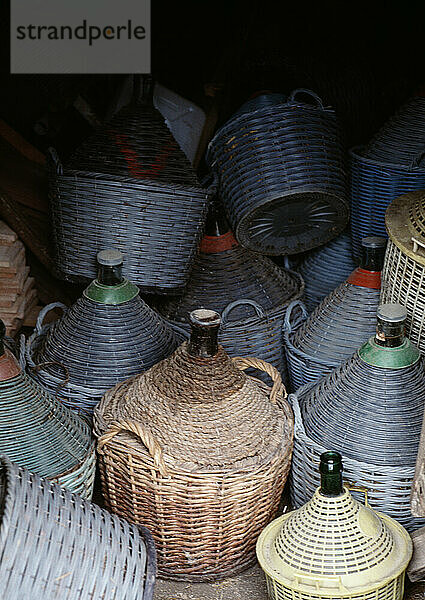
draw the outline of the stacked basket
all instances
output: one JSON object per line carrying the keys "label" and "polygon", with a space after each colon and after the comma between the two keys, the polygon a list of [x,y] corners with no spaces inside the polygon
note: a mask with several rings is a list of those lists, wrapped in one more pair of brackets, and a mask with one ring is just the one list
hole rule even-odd
{"label": "stacked basket", "polygon": [[147,101],[124,108],[109,122],[82,144],[63,165],[54,152],[50,172],[50,201],[56,249],[56,268],[59,277],[73,281],[92,279],[96,274],[96,252],[108,248],[120,249],[126,256],[125,274],[146,292],[165,293],[182,289],[186,283],[201,236],[207,209],[208,192],[199,186],[195,173],[167,127],[160,113],[153,108],[151,101]]}
{"label": "stacked basket", "polygon": [[[292,446],[293,424],[291,409],[283,397],[281,379],[275,368],[257,359],[231,359],[216,342],[220,319],[217,313],[204,309],[191,312],[192,336],[169,358],[162,361],[144,374],[135,377],[109,391],[95,410],[95,433],[99,437],[98,448],[104,495],[108,508],[131,521],[148,525],[157,545],[159,574],[163,577],[204,581],[222,578],[242,571],[254,562],[256,538],[261,530],[276,513],[290,464]],[[244,374],[241,370],[249,366],[267,370],[275,382],[272,389]]]}
{"label": "stacked basket", "polygon": [[[217,133],[209,145],[207,160],[211,168],[218,173],[221,196],[237,239],[244,247],[266,254],[274,255],[298,253],[325,243],[342,231],[348,220],[344,154],[335,114],[331,109],[324,107],[319,97],[311,91],[302,89],[293,91],[287,102],[269,105],[235,115]],[[302,99],[308,98],[310,105]]]}
{"label": "stacked basket", "polygon": [[363,237],[373,235],[385,236],[385,211],[392,200],[403,193],[425,188],[425,174],[423,125],[425,117],[425,97],[415,97],[401,107],[397,114],[383,127],[365,148],[354,148],[351,152],[352,194],[351,215],[352,239],[354,256],[360,258],[360,242]]}
{"label": "stacked basket", "polygon": [[[108,389],[138,372],[146,370],[172,352],[177,347],[177,340],[171,328],[139,296],[139,289],[121,275],[123,256],[119,251],[104,251],[98,254],[99,277],[91,283],[74,305],[69,308],[59,303],[50,304],[40,312],[35,332],[29,339],[27,345],[27,360],[30,374],[55,395],[59,395],[71,408],[91,415],[95,406]],[[43,326],[43,320],[47,312],[54,307],[62,307],[64,315],[55,323]]]}

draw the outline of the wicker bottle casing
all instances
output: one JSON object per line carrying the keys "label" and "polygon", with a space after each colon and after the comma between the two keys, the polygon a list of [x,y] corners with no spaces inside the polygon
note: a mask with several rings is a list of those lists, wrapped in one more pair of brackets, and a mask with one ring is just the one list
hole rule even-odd
{"label": "wicker bottle casing", "polygon": [[379,302],[381,283],[381,272],[386,242],[384,238],[370,237],[362,241],[362,260],[359,267],[353,271],[346,281],[340,285],[320,303],[309,317],[302,302],[292,302],[287,309],[284,328],[285,348],[292,390],[294,391],[307,383],[313,383],[329,373],[351,354],[375,332],[376,312]]}
{"label": "wicker bottle casing", "polygon": [[[134,522],[144,524],[152,531],[157,547],[159,573],[163,577],[204,581],[217,579],[237,573],[253,563],[256,537],[261,529],[275,515],[290,463],[293,424],[290,408],[279,394],[282,379],[274,368],[259,360],[238,360],[239,367],[254,366],[267,369],[276,382],[269,398],[270,389],[246,376],[220,347],[212,356],[208,344],[194,342],[195,328],[189,341],[185,343],[170,357],[143,374],[123,383],[107,393],[95,411],[94,421],[98,444],[103,491],[108,508]],[[212,326],[217,336],[218,313],[200,309],[191,314],[200,316],[202,327]],[[205,321],[213,315],[213,321]]]}
{"label": "wicker bottle casing", "polygon": [[[223,217],[215,211],[207,222],[207,229],[187,287],[183,295],[155,304],[156,309],[168,320],[175,331],[189,336],[190,328],[186,320],[190,312],[199,306],[220,312],[223,320],[219,333],[219,341],[230,356],[255,356],[268,362],[278,369],[284,379],[286,378],[286,365],[282,337],[283,319],[288,303],[300,297],[303,290],[302,279],[294,272],[277,267],[271,260],[241,247],[237,242]],[[257,371],[255,375],[268,382],[267,376]]]}
{"label": "wicker bottle casing", "polygon": [[291,495],[294,506],[300,506],[310,497],[318,483],[318,477],[312,466],[323,451],[332,446],[344,455],[346,480],[367,489],[371,506],[392,516],[409,529],[413,529],[425,523],[424,519],[415,519],[411,513],[409,503],[411,482],[413,478],[425,400],[425,375],[423,361],[417,350],[406,338],[398,348],[382,347],[372,337],[361,349],[318,383],[304,386],[291,396],[296,422],[291,488]]}
{"label": "wicker bottle casing", "polygon": [[[27,357],[30,367],[40,364],[39,368],[30,371],[39,382],[53,393],[57,394],[72,408],[90,415],[106,390],[142,370],[146,370],[173,351],[177,345],[177,340],[171,328],[139,296],[139,289],[127,280],[123,279],[113,285],[103,284],[98,279],[91,283],[77,302],[69,308],[57,303],[48,306],[40,313],[34,334],[29,338],[27,346]],[[43,317],[52,308],[59,306],[64,310],[63,316],[52,325],[42,326]]]}

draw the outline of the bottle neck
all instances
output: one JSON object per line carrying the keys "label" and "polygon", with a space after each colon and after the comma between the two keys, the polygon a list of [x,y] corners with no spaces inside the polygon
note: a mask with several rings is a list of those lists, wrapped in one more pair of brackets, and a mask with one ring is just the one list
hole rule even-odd
{"label": "bottle neck", "polygon": [[404,342],[405,337],[404,332],[405,325],[404,321],[400,322],[389,322],[381,319],[378,315],[375,339],[376,344],[383,347],[392,348],[400,347]]}
{"label": "bottle neck", "polygon": [[342,476],[342,459],[340,454],[336,452],[330,451],[322,454],[320,458],[320,464],[319,468],[321,479],[320,493],[327,497],[333,497],[340,496],[344,492]]}
{"label": "bottle neck", "polygon": [[361,258],[359,267],[365,271],[374,272],[378,272],[382,271],[385,257],[386,241],[384,238],[376,237],[369,237],[362,240]]}
{"label": "bottle neck", "polygon": [[122,273],[122,264],[113,266],[110,266],[99,264],[98,267],[97,281],[101,284],[107,286],[115,286],[121,284],[124,280]]}
{"label": "bottle neck", "polygon": [[218,351],[218,334],[220,322],[220,318],[218,314],[212,311],[199,309],[194,311],[190,314],[191,328],[191,333],[187,349],[189,354],[196,357],[207,358],[215,356]]}

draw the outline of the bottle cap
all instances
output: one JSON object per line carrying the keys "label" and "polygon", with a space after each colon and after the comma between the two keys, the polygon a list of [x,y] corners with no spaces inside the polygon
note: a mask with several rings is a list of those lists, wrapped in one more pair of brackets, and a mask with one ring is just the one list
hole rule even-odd
{"label": "bottle cap", "polygon": [[191,312],[189,316],[190,318],[190,323],[199,327],[208,328],[217,327],[221,324],[221,319],[220,315],[216,312],[212,310],[206,309],[196,309]]}
{"label": "bottle cap", "polygon": [[117,266],[122,264],[124,259],[122,252],[118,250],[112,249],[104,250],[97,253],[97,261],[99,265],[110,266]]}
{"label": "bottle cap", "polygon": [[376,248],[385,248],[387,243],[387,241],[384,237],[374,236],[370,236],[368,237],[362,238],[361,242],[361,246],[365,248],[375,249]]}
{"label": "bottle cap", "polygon": [[407,317],[407,311],[405,307],[399,304],[393,304],[389,303],[387,304],[382,304],[378,307],[377,314],[378,319],[390,323],[401,323],[405,321]]}

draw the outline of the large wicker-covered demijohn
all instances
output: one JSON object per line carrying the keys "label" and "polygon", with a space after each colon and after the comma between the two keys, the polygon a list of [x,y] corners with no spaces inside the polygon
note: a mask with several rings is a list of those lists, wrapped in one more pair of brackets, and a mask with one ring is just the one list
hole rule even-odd
{"label": "large wicker-covered demijohn", "polygon": [[333,450],[322,454],[320,458],[321,485],[313,493],[311,498],[300,508],[276,519],[260,535],[257,545],[257,557],[266,576],[268,592],[271,600],[399,600],[403,599],[405,572],[412,555],[412,542],[408,533],[401,525],[387,515],[375,512],[368,506],[367,497],[364,505],[354,499],[347,487],[343,486],[341,455]]}
{"label": "large wicker-covered demijohn", "polygon": [[376,325],[376,313],[379,302],[381,283],[381,272],[383,264],[386,242],[385,238],[369,237],[362,240],[362,259],[359,267],[339,286],[320,303],[309,317],[302,302],[298,301],[292,302],[288,307],[285,320],[285,347],[292,390],[308,383],[314,382],[329,373],[346,359],[365,341],[374,333]]}
{"label": "large wicker-covered demijohn", "polygon": [[318,481],[315,465],[324,450],[332,448],[344,454],[347,481],[367,489],[371,506],[387,513],[409,529],[413,529],[425,523],[425,519],[416,519],[412,516],[409,500],[420,436],[425,399],[425,374],[423,360],[418,350],[404,335],[406,311],[401,305],[388,304],[379,306],[376,335],[363,344],[357,352],[318,383],[304,386],[291,396],[296,422],[291,491],[294,506],[302,505],[313,493]]}
{"label": "large wicker-covered demijohn", "polygon": [[18,464],[87,498],[92,496],[95,466],[95,449],[88,424],[43,389],[24,372],[13,355],[4,345],[5,326],[0,320],[0,453]]}
{"label": "large wicker-covered demijohn", "polygon": [[169,325],[140,298],[138,288],[122,276],[123,255],[117,250],[106,250],[98,254],[99,271],[98,278],[89,285],[77,302],[68,309],[62,305],[65,314],[52,325],[42,326],[42,321],[47,311],[58,304],[48,305],[40,314],[36,330],[29,340],[27,356],[33,376],[52,392],[59,395],[71,408],[91,414],[105,391],[136,373],[146,370],[172,352],[177,347],[177,340]]}
{"label": "large wicker-covered demijohn", "polygon": [[0,519],[0,597],[5,600],[125,600],[152,600],[156,574],[155,561],[155,549],[149,530],[132,525],[89,502],[11,462],[8,458],[0,455],[0,501],[2,508]]}
{"label": "large wicker-covered demijohn", "polygon": [[230,356],[255,356],[273,364],[285,378],[286,370],[282,333],[285,310],[289,303],[301,296],[303,289],[302,279],[298,274],[277,266],[268,258],[241,247],[232,234],[220,207],[216,206],[210,213],[205,234],[187,287],[183,295],[165,300],[156,306],[160,313],[168,320],[177,332],[183,330],[188,338],[190,331],[188,316],[191,311],[201,307],[217,311],[222,315],[222,323],[219,333],[219,342]]}
{"label": "large wicker-covered demijohn", "polygon": [[90,280],[96,276],[96,252],[113,247],[126,254],[124,274],[146,292],[169,293],[183,288],[187,281],[202,233],[206,215],[209,192],[201,187],[189,162],[173,137],[162,116],[152,105],[152,87],[142,102],[125,107],[79,146],[63,164],[53,151],[50,168],[49,193],[56,253],[55,264],[59,277],[69,280]]}
{"label": "large wicker-covered demijohn", "polygon": [[[109,391],[95,410],[94,416],[104,497],[108,508],[133,522],[144,524],[152,531],[157,547],[159,574],[164,577],[195,580],[214,580],[237,573],[252,564],[255,559],[255,542],[260,531],[275,515],[289,468],[292,448],[293,422],[291,409],[283,398],[281,378],[276,369],[258,359],[231,359],[216,342],[220,318],[214,311],[200,309],[191,313],[192,329],[191,339],[178,348],[174,354],[143,374],[135,377]],[[242,370],[248,366],[266,369],[275,382],[272,389],[244,374]]]}

